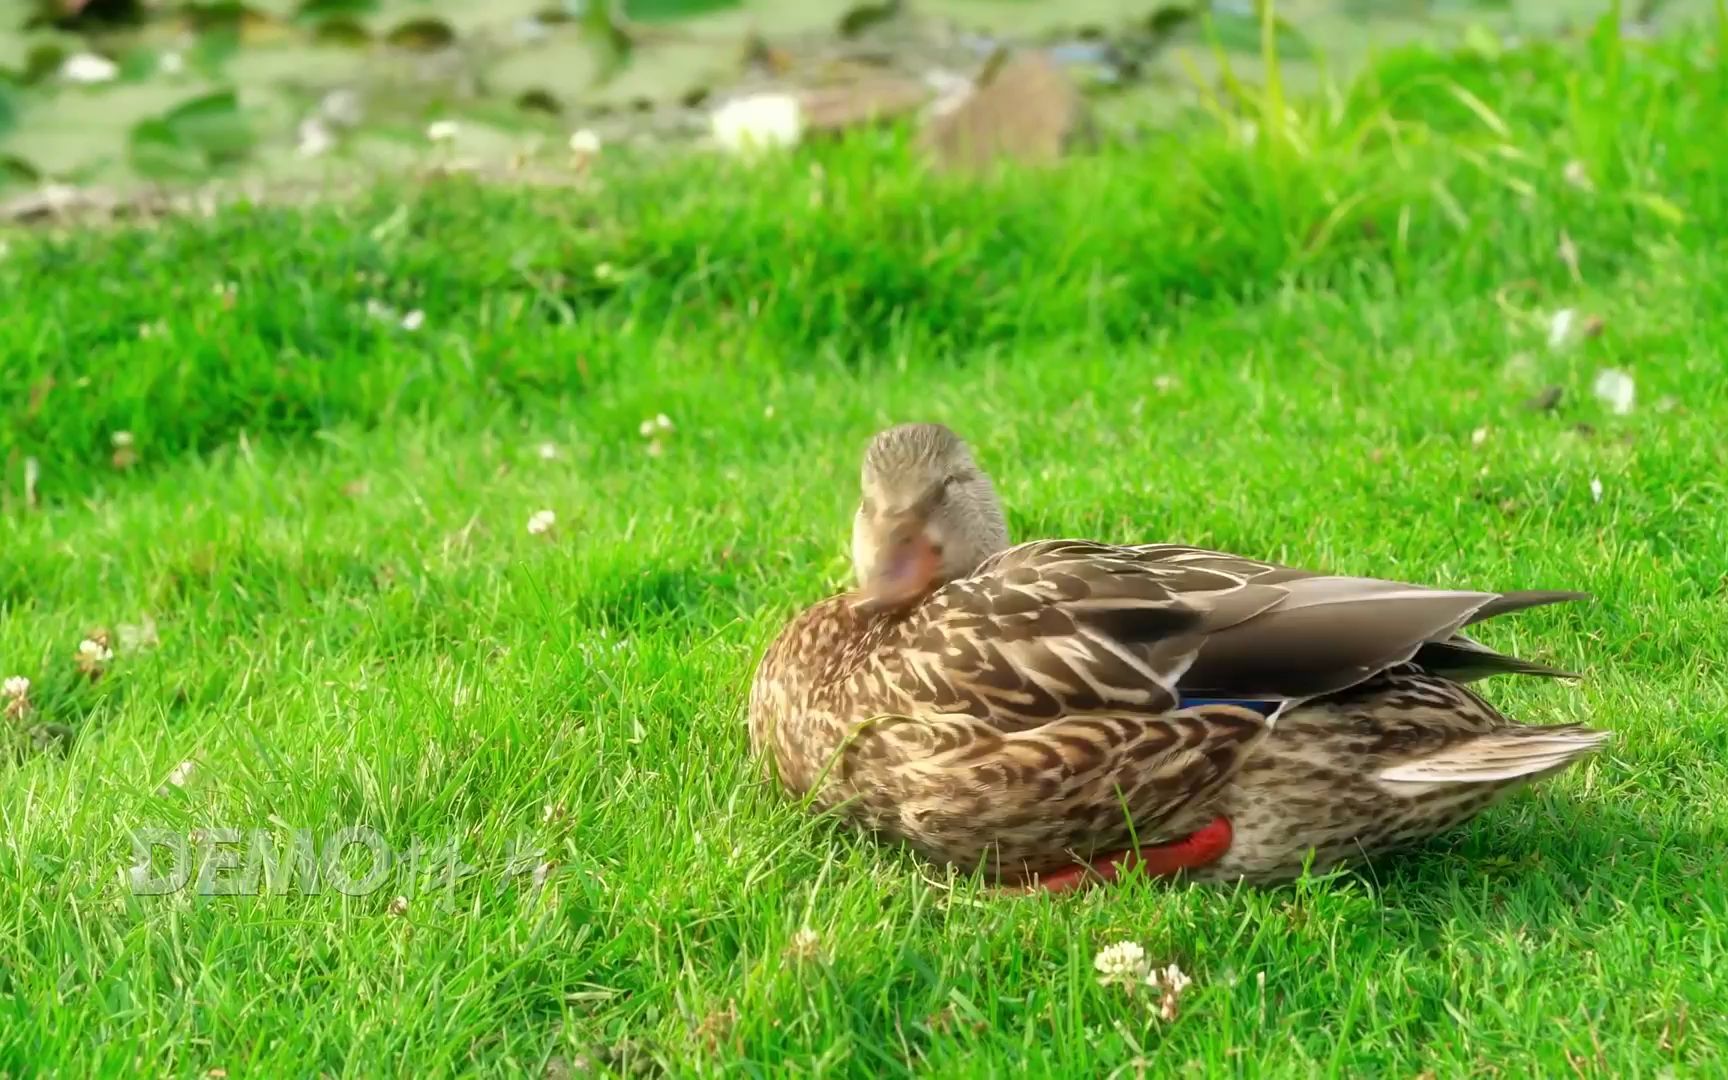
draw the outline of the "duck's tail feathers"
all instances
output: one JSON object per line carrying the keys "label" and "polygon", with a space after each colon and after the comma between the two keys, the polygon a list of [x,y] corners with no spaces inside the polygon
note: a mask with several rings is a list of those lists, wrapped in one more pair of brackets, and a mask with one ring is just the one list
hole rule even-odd
{"label": "duck's tail feathers", "polygon": [[1523,778],[1534,778],[1560,770],[1601,747],[1611,737],[1609,732],[1573,725],[1509,727],[1458,741],[1433,754],[1398,764],[1380,771],[1379,780],[1395,783],[1452,785],[1478,783],[1502,783]]}
{"label": "duck's tail feathers", "polygon": [[1499,674],[1522,674],[1554,678],[1577,679],[1579,674],[1501,653],[1461,635],[1457,635],[1447,640],[1426,643],[1420,647],[1411,661],[1424,670],[1454,682],[1467,683]]}
{"label": "duck's tail feathers", "polygon": [[1480,607],[1464,624],[1469,625],[1502,615],[1551,604],[1594,599],[1589,593],[1575,591],[1553,590],[1522,590],[1500,594]]}

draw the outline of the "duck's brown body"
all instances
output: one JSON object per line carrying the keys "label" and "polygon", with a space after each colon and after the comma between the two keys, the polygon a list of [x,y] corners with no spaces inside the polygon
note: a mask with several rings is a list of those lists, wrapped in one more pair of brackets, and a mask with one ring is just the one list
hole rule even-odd
{"label": "duck's brown body", "polygon": [[[1185,835],[1223,815],[1235,832],[1224,856],[1190,872],[1196,878],[1270,881],[1392,848],[1453,828],[1512,787],[1559,770],[1600,743],[1605,734],[1572,726],[1537,728],[1513,724],[1459,681],[1492,672],[1556,673],[1488,650],[1458,633],[1468,622],[1570,595],[1460,593],[1316,574],[1174,545],[1124,547],[1055,540],[1011,548],[902,614],[870,613],[851,595],[826,600],[794,619],[762,659],[750,698],[750,737],[789,790],[936,860],[1007,877],[1046,873],[1111,852]],[[1270,719],[1254,703],[1281,706]]]}

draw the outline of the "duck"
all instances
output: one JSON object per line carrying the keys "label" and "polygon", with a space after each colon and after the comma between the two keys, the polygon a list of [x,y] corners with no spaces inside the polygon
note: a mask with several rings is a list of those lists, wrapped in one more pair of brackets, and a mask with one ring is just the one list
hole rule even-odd
{"label": "duck", "polygon": [[752,676],[747,712],[750,747],[789,796],[923,857],[1016,891],[1064,893],[1137,873],[1196,881],[1272,884],[1401,850],[1459,826],[1511,791],[1559,773],[1604,745],[1610,733],[1578,724],[1525,725],[1508,719],[1471,687],[1496,674],[1576,679],[1575,674],[1499,652],[1466,635],[1468,626],[1530,608],[1588,598],[1572,590],[1470,591],[1316,572],[1176,543],[1118,544],[1068,538],[1011,543],[999,494],[963,439],[943,424],[903,424],[876,433],[865,450],[852,536],[853,587],[797,613],[769,645]]}

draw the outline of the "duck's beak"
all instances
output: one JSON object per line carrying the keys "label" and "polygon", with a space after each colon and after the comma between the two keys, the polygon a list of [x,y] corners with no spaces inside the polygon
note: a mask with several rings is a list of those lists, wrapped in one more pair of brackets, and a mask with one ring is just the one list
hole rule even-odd
{"label": "duck's beak", "polygon": [[862,588],[863,598],[867,605],[878,610],[902,609],[918,601],[938,586],[942,563],[940,549],[930,537],[926,521],[921,517],[907,517],[891,527]]}

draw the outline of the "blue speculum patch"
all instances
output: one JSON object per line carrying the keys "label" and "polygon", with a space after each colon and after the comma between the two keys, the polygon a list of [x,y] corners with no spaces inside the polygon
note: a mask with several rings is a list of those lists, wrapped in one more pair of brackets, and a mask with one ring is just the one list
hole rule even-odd
{"label": "blue speculum patch", "polygon": [[1179,707],[1186,708],[1207,705],[1232,705],[1258,712],[1260,715],[1270,717],[1279,706],[1280,702],[1257,700],[1197,697],[1183,696]]}

